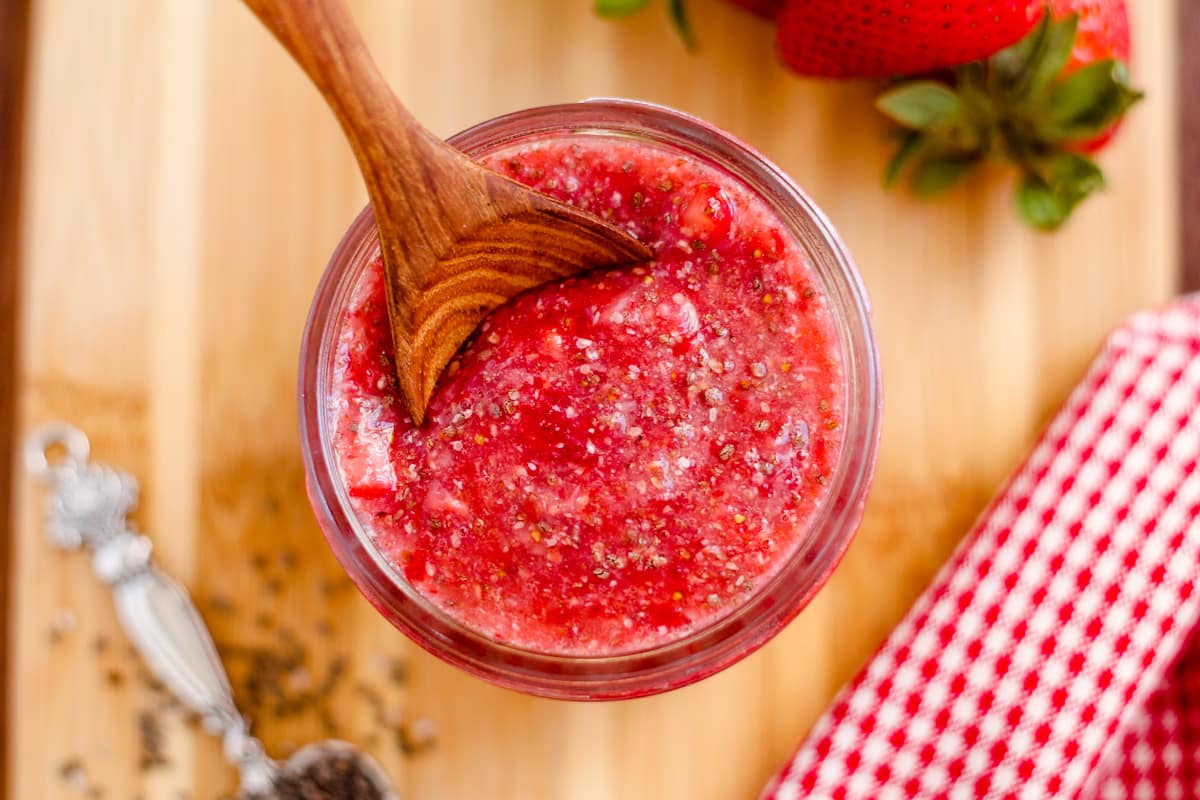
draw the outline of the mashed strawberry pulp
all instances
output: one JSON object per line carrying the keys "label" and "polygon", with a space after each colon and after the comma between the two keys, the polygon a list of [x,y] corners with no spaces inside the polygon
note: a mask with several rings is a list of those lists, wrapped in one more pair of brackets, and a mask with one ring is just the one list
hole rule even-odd
{"label": "mashed strawberry pulp", "polygon": [[513,146],[485,157],[486,164],[528,185],[626,227],[655,250],[655,262],[581,276],[530,291],[492,314],[442,378],[422,427],[414,427],[397,395],[380,262],[366,267],[339,324],[333,395],[328,400],[336,462],[360,525],[416,591],[444,613],[491,639],[546,654],[600,656],[650,649],[694,632],[733,612],[790,559],[809,534],[839,456],[845,391],[842,356],[828,302],[800,247],[764,199],[727,172],[663,146],[606,135],[572,134]]}

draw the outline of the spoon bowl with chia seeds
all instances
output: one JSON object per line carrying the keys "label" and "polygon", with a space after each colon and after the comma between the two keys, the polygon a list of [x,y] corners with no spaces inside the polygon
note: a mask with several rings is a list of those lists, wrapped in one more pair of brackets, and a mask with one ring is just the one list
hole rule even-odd
{"label": "spoon bowl with chia seeds", "polygon": [[[28,470],[50,486],[47,502],[47,533],[52,542],[65,549],[90,549],[96,575],[112,588],[119,622],[157,679],[191,710],[200,715],[205,730],[222,738],[225,757],[239,770],[242,800],[398,800],[390,781],[375,760],[346,741],[325,740],[306,745],[282,762],[270,758],[259,740],[250,733],[248,721],[236,708],[230,683],[211,636],[187,590],[151,563],[151,540],[131,529],[128,516],[137,503],[138,483],[131,475],[88,461],[90,445],[85,433],[65,423],[54,423],[35,430],[26,443],[25,456]],[[51,464],[47,453],[65,451],[65,457]]]}
{"label": "spoon bowl with chia seeds", "polygon": [[242,800],[393,800],[395,796],[389,780],[374,760],[348,743],[335,740],[325,740],[304,746],[294,753],[287,761],[277,765],[271,789],[264,793],[243,792]]}

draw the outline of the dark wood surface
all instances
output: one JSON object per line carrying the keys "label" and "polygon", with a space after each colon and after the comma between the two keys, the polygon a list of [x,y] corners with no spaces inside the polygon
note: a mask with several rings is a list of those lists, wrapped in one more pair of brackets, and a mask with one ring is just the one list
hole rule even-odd
{"label": "dark wood surface", "polygon": [[[28,0],[0,0],[0,575],[7,575],[8,569],[10,536],[7,527],[11,518],[10,502],[14,423],[16,323],[20,219],[20,199],[26,47],[28,15]],[[0,677],[7,688],[8,638],[0,635]],[[8,726],[0,726],[0,775],[7,775],[7,743],[4,739]],[[0,620],[7,620],[9,602],[8,581],[4,579],[0,593]],[[0,692],[0,716],[7,719],[6,696]]]}
{"label": "dark wood surface", "polygon": [[1179,136],[1180,146],[1179,172],[1181,271],[1181,286],[1184,291],[1200,291],[1200,181],[1196,180],[1200,173],[1200,2],[1188,0],[1178,4],[1180,47],[1179,100],[1180,122]]}
{"label": "dark wood surface", "polygon": [[[0,0],[0,451],[6,455],[0,459],[0,534],[9,520],[10,459],[15,380],[14,369],[16,326],[15,319],[19,252],[21,163],[25,52],[28,0]],[[0,547],[0,575],[6,565],[6,547]],[[0,664],[5,663],[2,649],[6,641],[0,637]],[[0,604],[6,595],[0,591]]]}

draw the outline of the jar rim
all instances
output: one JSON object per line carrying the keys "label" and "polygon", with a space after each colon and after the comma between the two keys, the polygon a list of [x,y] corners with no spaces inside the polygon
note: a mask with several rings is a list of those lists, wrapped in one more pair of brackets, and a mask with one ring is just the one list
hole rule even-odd
{"label": "jar rim", "polygon": [[663,106],[637,101],[600,98],[575,103],[535,107],[496,117],[462,131],[447,141],[473,156],[549,135],[626,135],[681,149],[734,175],[768,202],[799,244],[830,302],[843,356],[845,414],[842,446],[823,500],[791,555],[755,593],[729,614],[682,637],[645,650],[606,655],[557,655],[528,650],[495,640],[453,618],[427,600],[378,549],[353,510],[334,455],[325,398],[340,315],[361,272],[379,250],[373,214],[369,205],[358,215],[335,250],[316,291],[303,336],[299,372],[299,410],[301,441],[310,501],[332,550],[359,589],[388,620],[427,651],[488,681],[532,694],[569,699],[610,699],[645,696],[692,683],[731,665],[766,643],[811,601],[843,556],[859,524],[878,449],[881,408],[879,365],[865,288],[848,251],[826,216],[792,179],[753,148],[703,120]]}

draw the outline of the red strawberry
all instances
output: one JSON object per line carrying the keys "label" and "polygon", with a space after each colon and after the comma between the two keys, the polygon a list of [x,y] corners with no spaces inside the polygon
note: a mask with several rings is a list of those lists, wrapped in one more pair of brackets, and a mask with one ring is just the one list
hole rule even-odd
{"label": "red strawberry", "polygon": [[786,0],[728,0],[733,4],[759,15],[767,19],[776,19],[781,12],[785,4]]}
{"label": "red strawberry", "polygon": [[1068,73],[1095,61],[1111,58],[1129,64],[1131,47],[1129,21],[1125,2],[1113,2],[1109,0],[1050,0],[1054,18],[1062,20],[1073,14],[1078,15],[1077,33],[1070,58],[1063,70]]}
{"label": "red strawberry", "polygon": [[918,194],[932,194],[958,181],[985,158],[996,153],[1016,163],[1022,174],[1015,197],[1020,214],[1037,229],[1052,230],[1061,225],[1079,202],[1104,185],[1103,174],[1086,153],[1100,148],[1110,139],[1122,116],[1142,95],[1129,85],[1127,64],[1130,50],[1129,28],[1125,0],[1052,0],[1037,26],[1026,37],[986,59],[956,66],[951,84],[929,78],[895,86],[876,100],[879,109],[909,131],[887,171],[889,184],[911,162],[911,185]]}
{"label": "red strawberry", "polygon": [[[1111,58],[1128,67],[1130,63],[1131,42],[1128,15],[1124,2],[1114,4],[1105,0],[1051,0],[1055,19],[1062,19],[1072,14],[1079,16],[1077,33],[1071,56],[1063,70],[1063,75],[1068,74],[1090,63]],[[1071,145],[1072,149],[1090,153],[1098,152],[1113,138],[1119,125],[1119,120],[1105,131],[1092,139]]]}
{"label": "red strawberry", "polygon": [[1041,7],[1039,0],[877,0],[870,2],[839,0],[788,0],[779,18],[778,43],[782,59],[798,73],[819,77],[882,77],[917,74],[947,68],[989,56],[1025,36],[1035,24]]}

